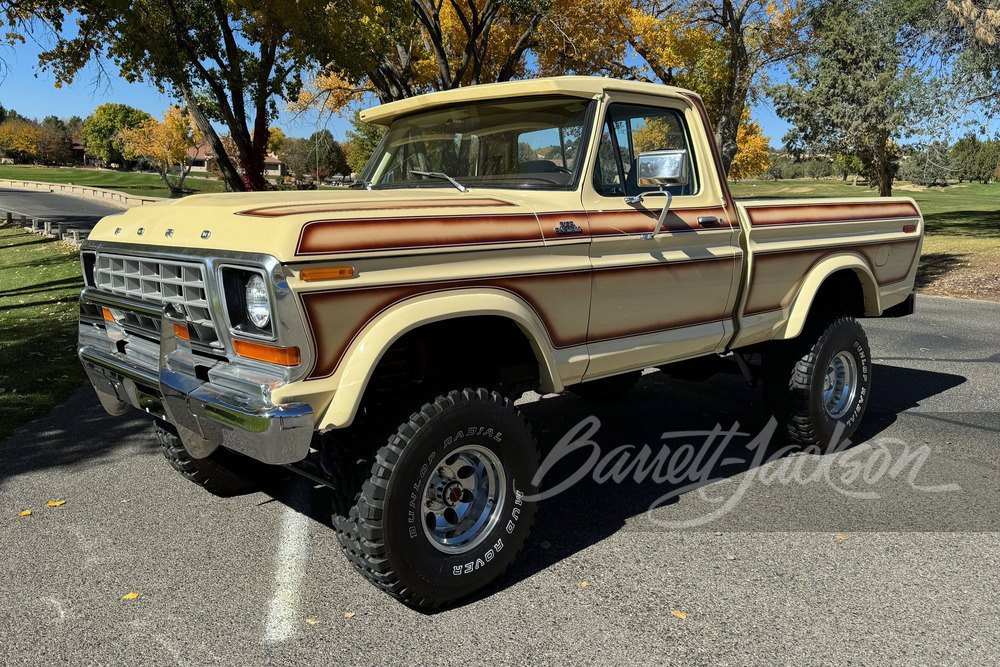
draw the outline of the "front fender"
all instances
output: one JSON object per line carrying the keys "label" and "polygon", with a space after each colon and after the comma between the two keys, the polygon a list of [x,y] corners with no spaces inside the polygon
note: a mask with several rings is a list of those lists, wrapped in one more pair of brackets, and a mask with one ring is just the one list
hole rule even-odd
{"label": "front fender", "polygon": [[360,405],[367,384],[380,360],[393,343],[405,334],[427,324],[460,317],[489,315],[505,317],[515,322],[528,338],[539,364],[539,376],[543,391],[558,392],[564,389],[553,351],[553,346],[544,324],[534,310],[520,298],[508,292],[496,289],[469,289],[439,294],[417,296],[394,305],[365,326],[346,351],[333,399],[317,424],[319,429],[345,427],[351,423]]}

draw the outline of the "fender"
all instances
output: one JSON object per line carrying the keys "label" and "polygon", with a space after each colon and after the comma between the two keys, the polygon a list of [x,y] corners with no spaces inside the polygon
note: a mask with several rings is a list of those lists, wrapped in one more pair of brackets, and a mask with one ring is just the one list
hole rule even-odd
{"label": "fender", "polygon": [[351,423],[358,409],[366,387],[381,358],[394,342],[408,332],[430,323],[469,316],[491,315],[504,317],[515,322],[528,338],[539,364],[539,378],[543,390],[547,392],[561,392],[564,388],[553,346],[546,328],[534,310],[519,297],[499,289],[483,288],[416,296],[394,305],[364,327],[347,350],[332,401],[317,423],[317,429],[344,427]]}
{"label": "fender", "polygon": [[878,316],[881,312],[879,286],[866,259],[858,253],[845,253],[827,257],[814,266],[807,275],[789,309],[789,314],[784,325],[776,332],[775,339],[791,339],[801,334],[816,295],[825,281],[836,272],[847,269],[853,270],[860,280],[864,295],[866,316]]}

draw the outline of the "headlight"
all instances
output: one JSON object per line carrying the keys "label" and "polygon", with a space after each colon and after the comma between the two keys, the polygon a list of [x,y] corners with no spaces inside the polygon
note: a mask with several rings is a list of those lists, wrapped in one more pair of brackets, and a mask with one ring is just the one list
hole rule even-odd
{"label": "headlight", "polygon": [[267,328],[270,320],[270,305],[267,287],[262,277],[258,274],[254,274],[247,283],[245,291],[245,300],[247,316],[252,324],[262,330]]}
{"label": "headlight", "polygon": [[268,280],[260,270],[240,267],[223,267],[221,272],[223,293],[227,317],[232,331],[245,336],[272,339],[274,334]]}

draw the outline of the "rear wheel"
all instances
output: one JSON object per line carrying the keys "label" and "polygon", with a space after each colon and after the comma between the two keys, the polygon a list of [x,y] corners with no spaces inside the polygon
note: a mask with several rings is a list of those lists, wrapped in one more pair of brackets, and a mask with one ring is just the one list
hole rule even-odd
{"label": "rear wheel", "polygon": [[843,317],[818,326],[809,326],[800,338],[785,342],[765,357],[765,396],[779,423],[779,427],[793,444],[826,447],[836,438],[837,444],[852,435],[859,425],[870,399],[871,385],[871,356],[867,337],[855,318]]}
{"label": "rear wheel", "polygon": [[263,464],[221,447],[206,458],[199,459],[193,458],[185,448],[181,440],[170,425],[158,421],[155,426],[156,437],[161,450],[170,465],[190,481],[204,488],[214,494],[223,497],[247,493],[257,490],[265,478],[267,467]]}
{"label": "rear wheel", "polygon": [[508,399],[486,389],[467,389],[442,395],[413,414],[379,451],[369,476],[345,518],[335,505],[334,521],[343,550],[357,570],[375,585],[410,605],[433,608],[469,595],[500,576],[521,549],[533,522],[535,505],[523,498],[536,492],[531,483],[538,466],[537,445],[524,418]]}

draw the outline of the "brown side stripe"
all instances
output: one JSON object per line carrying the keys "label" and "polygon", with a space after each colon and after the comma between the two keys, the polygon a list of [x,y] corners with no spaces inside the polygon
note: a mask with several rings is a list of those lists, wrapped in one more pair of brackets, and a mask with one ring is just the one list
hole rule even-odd
{"label": "brown side stripe", "polygon": [[536,218],[532,213],[475,217],[456,216],[392,218],[357,220],[324,220],[308,222],[302,229],[296,251],[296,255],[318,255],[322,254],[432,248],[542,241],[542,235]]}
{"label": "brown side stripe", "polygon": [[831,223],[892,218],[915,218],[920,216],[918,210],[909,202],[865,203],[867,204],[839,204],[779,205],[775,206],[747,207],[747,213],[752,226]]}
{"label": "brown side stripe", "polygon": [[243,211],[239,215],[261,217],[278,217],[294,215],[343,212],[445,208],[488,207],[500,207],[513,206],[514,204],[497,199],[487,198],[470,198],[457,200],[392,200],[368,202],[340,202],[305,205],[298,204],[264,207]]}

